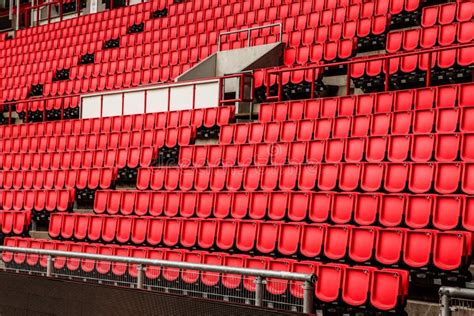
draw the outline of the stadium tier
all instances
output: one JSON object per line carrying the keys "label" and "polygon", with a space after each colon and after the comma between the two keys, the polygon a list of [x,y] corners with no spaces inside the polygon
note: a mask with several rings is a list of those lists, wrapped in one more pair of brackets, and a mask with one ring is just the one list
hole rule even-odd
{"label": "stadium tier", "polygon": [[[404,313],[408,299],[439,300],[422,294],[425,287],[437,290],[441,284],[464,287],[470,282],[474,224],[474,61],[474,2],[466,1],[449,2],[426,0],[253,0],[201,0],[191,1],[154,0],[83,15],[49,23],[50,18],[0,38],[0,218],[4,246],[132,257],[314,274],[313,306],[325,312]],[[273,62],[238,71],[251,73],[250,80],[240,87],[251,90],[252,106],[230,100],[233,96],[220,80],[216,103],[209,101],[208,108],[186,103],[173,107],[171,89],[157,99],[146,99],[149,88],[180,86],[180,76],[194,72],[216,55],[266,46],[280,48],[279,54],[262,56]],[[149,266],[143,274],[157,289],[180,283],[186,290],[239,291],[249,298],[256,295],[255,277],[216,275]],[[53,269],[91,278],[134,282],[138,278],[137,265],[55,257]],[[3,252],[1,257],[7,270],[32,271],[44,269],[49,265],[45,255]],[[267,280],[264,288],[273,299],[284,297],[302,303],[301,282]],[[102,113],[109,93],[124,93],[112,107],[125,109],[127,94],[146,91],[144,99],[131,99],[137,110],[117,117]],[[85,97],[100,96],[100,107],[92,117],[84,117]],[[169,105],[157,112],[142,104],[162,98]],[[302,311],[297,303],[292,306],[268,306]]]}

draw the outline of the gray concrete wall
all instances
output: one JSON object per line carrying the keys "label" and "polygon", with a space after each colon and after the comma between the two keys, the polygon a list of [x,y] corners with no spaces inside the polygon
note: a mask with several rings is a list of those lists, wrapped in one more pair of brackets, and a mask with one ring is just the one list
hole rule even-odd
{"label": "gray concrete wall", "polygon": [[[408,301],[407,305],[405,310],[409,316],[439,316],[439,305],[434,303],[430,303],[419,301]],[[459,310],[452,313],[452,316],[474,316],[474,311],[463,310]]]}
{"label": "gray concrete wall", "polygon": [[215,77],[216,75],[217,54],[213,54],[204,60],[178,77],[175,81],[182,81],[200,79]]}
{"label": "gray concrete wall", "polygon": [[259,68],[276,66],[280,65],[283,53],[283,47],[282,43],[276,43],[274,44],[262,45],[233,50],[217,52],[201,62],[177,78],[177,81],[193,80],[226,75]]}
{"label": "gray concrete wall", "polygon": [[233,50],[218,52],[218,57],[217,61],[216,74],[218,76],[259,68],[280,65],[280,61],[283,53],[283,45],[279,42],[274,44],[262,45]]}

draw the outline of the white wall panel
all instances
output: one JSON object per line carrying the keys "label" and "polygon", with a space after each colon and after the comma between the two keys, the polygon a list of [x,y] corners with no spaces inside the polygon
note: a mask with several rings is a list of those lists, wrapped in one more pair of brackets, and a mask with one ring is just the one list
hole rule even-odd
{"label": "white wall panel", "polygon": [[139,91],[135,92],[132,92],[124,94],[124,115],[135,114],[139,114],[144,113],[144,109],[145,103],[144,101],[145,93],[144,91]]}
{"label": "white wall panel", "polygon": [[146,100],[147,98],[146,107],[146,112],[149,113],[162,112],[167,111],[168,105],[168,93],[167,89],[166,89],[160,88],[162,89],[158,89],[148,90]]}
{"label": "white wall panel", "polygon": [[108,94],[103,96],[103,108],[102,115],[103,117],[116,116],[122,115],[122,94]]}
{"label": "white wall panel", "polygon": [[[105,117],[134,114],[164,112],[168,111],[168,103],[171,111],[180,110],[192,109],[194,88],[193,84],[173,84],[169,85],[163,85],[147,89],[136,89],[126,90],[116,93],[107,93],[102,96],[99,94],[82,96],[82,118],[92,118],[101,116],[101,97],[102,99],[102,116]],[[219,98],[219,85],[218,81],[206,81],[201,83],[196,82],[195,90],[195,108],[217,107]],[[167,101],[170,97],[170,102]]]}
{"label": "white wall panel", "polygon": [[177,110],[191,109],[192,108],[193,98],[193,86],[191,85],[188,85],[184,86],[176,86],[171,88],[171,95],[170,110],[174,111]]}
{"label": "white wall panel", "polygon": [[82,113],[82,118],[91,118],[100,117],[100,104],[101,96],[95,96],[91,97],[83,98],[81,107]]}
{"label": "white wall panel", "polygon": [[212,82],[208,83],[201,84],[196,86],[196,91],[195,108],[199,108],[216,107],[218,106],[219,98],[219,86],[218,82]]}

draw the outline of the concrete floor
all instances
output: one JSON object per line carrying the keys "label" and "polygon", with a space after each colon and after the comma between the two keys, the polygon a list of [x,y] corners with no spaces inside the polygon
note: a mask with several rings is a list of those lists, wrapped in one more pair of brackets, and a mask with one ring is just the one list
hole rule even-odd
{"label": "concrete floor", "polygon": [[[422,302],[423,301],[413,301],[409,300],[407,304],[406,311],[409,316],[438,316],[440,311],[438,304]],[[474,309],[470,310],[457,310],[452,312],[452,316],[474,316]]]}

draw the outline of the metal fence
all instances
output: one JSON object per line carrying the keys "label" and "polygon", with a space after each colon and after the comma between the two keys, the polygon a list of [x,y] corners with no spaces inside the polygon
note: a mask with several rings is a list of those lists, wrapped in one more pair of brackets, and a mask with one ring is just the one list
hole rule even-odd
{"label": "metal fence", "polygon": [[457,315],[461,316],[474,314],[474,289],[463,288],[449,287],[442,286],[439,291],[440,301],[440,316],[448,316]]}
{"label": "metal fence", "polygon": [[110,285],[135,288],[146,290],[208,298],[272,308],[309,313],[313,313],[313,301],[315,276],[310,274],[243,268],[239,267],[201,264],[197,263],[102,255],[76,252],[24,248],[0,246],[2,267],[6,271],[30,274],[81,281],[90,281]]}
{"label": "metal fence", "polygon": [[238,29],[236,30],[227,31],[219,33],[217,47],[218,51],[221,51],[222,42],[223,42],[222,38],[230,35],[235,34],[246,33],[247,39],[246,47],[251,47],[252,45],[252,40],[251,33],[255,31],[260,31],[260,30],[269,28],[278,27],[278,32],[279,36],[278,38],[278,42],[282,42],[283,30],[283,24],[281,23],[271,23],[273,24],[268,24],[259,26],[255,26],[247,28]]}

